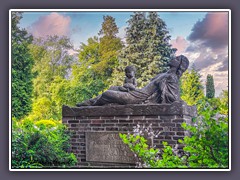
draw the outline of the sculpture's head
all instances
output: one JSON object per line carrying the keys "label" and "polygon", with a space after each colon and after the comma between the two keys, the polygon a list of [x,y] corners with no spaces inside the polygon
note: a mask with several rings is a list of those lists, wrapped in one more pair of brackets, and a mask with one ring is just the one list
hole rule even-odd
{"label": "sculpture's head", "polygon": [[131,78],[135,76],[136,69],[135,66],[129,65],[131,66],[127,66],[125,69],[125,73],[128,78]]}
{"label": "sculpture's head", "polygon": [[189,65],[189,60],[187,59],[188,58],[182,55],[181,55],[179,56],[178,56],[171,60],[168,65],[171,67],[169,68],[173,67],[177,69],[177,71],[176,72],[179,77],[181,77],[182,73],[186,71]]}

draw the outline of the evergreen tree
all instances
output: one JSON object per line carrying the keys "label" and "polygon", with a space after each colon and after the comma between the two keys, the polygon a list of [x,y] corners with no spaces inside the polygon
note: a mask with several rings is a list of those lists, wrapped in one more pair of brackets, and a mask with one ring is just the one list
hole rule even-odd
{"label": "evergreen tree", "polygon": [[145,12],[137,12],[133,14],[128,22],[128,26],[126,29],[126,46],[121,53],[120,58],[120,65],[118,69],[117,75],[114,77],[119,80],[115,82],[119,85],[120,79],[123,79],[123,75],[124,68],[128,65],[134,65],[137,69],[136,78],[137,76],[139,86],[141,87],[147,84],[152,77],[159,73],[165,72],[167,69],[166,65],[170,60],[171,56],[173,56],[176,50],[172,48],[169,42],[170,38],[167,30],[165,22],[158,17],[157,12],[149,12],[147,16]]}
{"label": "evergreen tree", "polygon": [[12,18],[11,37],[12,45],[11,43],[12,50],[11,54],[12,66],[12,117],[15,117],[16,119],[20,119],[26,115],[31,111],[32,102],[31,97],[32,99],[33,85],[32,80],[33,78],[32,69],[34,62],[32,56],[30,55],[28,46],[32,41],[32,36],[29,35],[26,30],[22,29],[18,27],[19,22],[23,15],[19,12],[12,12]]}
{"label": "evergreen tree", "polygon": [[115,18],[111,17],[113,16],[106,15],[108,16],[103,16],[103,20],[105,21],[103,21],[101,30],[99,31],[99,35],[103,35],[105,37],[117,38],[116,37],[117,32],[118,34],[118,28],[115,22]]}
{"label": "evergreen tree", "polygon": [[207,75],[206,90],[206,97],[209,98],[214,98],[215,94],[214,81],[213,76],[209,74]]}
{"label": "evergreen tree", "polygon": [[121,39],[117,37],[118,28],[113,17],[109,16],[103,16],[103,21],[101,30],[99,32],[100,37],[93,37],[89,38],[86,44],[82,43],[79,54],[79,59],[78,63],[73,68],[73,77],[71,87],[78,93],[73,93],[72,96],[76,100],[75,103],[91,98],[97,95],[102,92],[109,87],[112,83],[112,77],[113,69],[118,66],[118,58],[119,50],[121,50],[123,46]]}
{"label": "evergreen tree", "polygon": [[[169,33],[167,30],[165,22],[161,19],[159,17],[156,12],[151,12],[148,14],[147,29],[147,33],[145,37],[146,39],[145,41],[149,44],[146,50],[146,57],[148,58],[148,62],[150,67],[153,66],[151,69],[152,72],[148,74],[155,74],[161,72],[165,72],[168,68],[166,66],[170,59],[174,54],[176,50],[176,49],[171,48],[171,46],[169,42],[171,37],[167,34]],[[156,71],[155,67],[156,68],[158,69]],[[153,65],[150,64],[155,64]]]}
{"label": "evergreen tree", "polygon": [[[118,59],[119,51],[122,49],[123,45],[120,38],[118,36],[117,38],[118,28],[113,17],[106,15],[108,16],[103,16],[104,22],[103,20],[102,27],[99,33],[100,37],[99,49],[100,61],[95,67],[96,69],[98,68],[99,70],[106,79],[111,79],[112,73],[114,68],[118,66]],[[107,85],[109,82],[108,80]]]}
{"label": "evergreen tree", "polygon": [[204,98],[204,94],[203,87],[201,83],[200,78],[201,77],[197,70],[194,68],[190,69],[192,70],[187,70],[182,76],[180,80],[181,87],[180,85],[181,93],[181,99],[185,101],[188,105],[196,105],[196,103],[200,100]]}

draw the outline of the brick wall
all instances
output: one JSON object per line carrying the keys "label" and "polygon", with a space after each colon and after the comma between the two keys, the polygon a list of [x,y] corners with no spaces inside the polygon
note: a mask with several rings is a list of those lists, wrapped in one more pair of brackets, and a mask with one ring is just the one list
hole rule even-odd
{"label": "brick wall", "polygon": [[[66,106],[63,107],[63,118],[62,120],[63,124],[67,125],[68,129],[72,131],[71,142],[71,151],[78,157],[78,167],[91,168],[125,168],[134,167],[134,164],[128,163],[104,162],[91,162],[86,160],[86,132],[91,132],[123,133],[131,132],[134,126],[138,125],[147,125],[152,124],[153,131],[161,131],[160,135],[153,140],[155,146],[162,149],[162,141],[166,141],[169,145],[173,146],[178,143],[178,140],[189,134],[181,126],[182,122],[191,123],[191,118],[196,115],[196,108],[188,106],[183,102],[170,105],[135,105],[113,106],[89,107],[73,108]],[[183,148],[180,145],[179,148]]]}

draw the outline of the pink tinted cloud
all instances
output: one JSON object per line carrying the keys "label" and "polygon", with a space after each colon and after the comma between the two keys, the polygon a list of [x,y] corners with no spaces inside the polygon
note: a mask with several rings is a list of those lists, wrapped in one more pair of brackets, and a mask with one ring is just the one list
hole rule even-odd
{"label": "pink tinted cloud", "polygon": [[176,55],[179,55],[184,53],[189,44],[185,38],[180,36],[179,36],[175,39],[171,40],[172,47],[177,49]]}
{"label": "pink tinted cloud", "polygon": [[219,67],[218,71],[224,71],[228,69],[228,12],[209,12],[203,20],[196,22],[192,29],[192,31],[188,38],[190,42],[189,48],[188,46],[185,52],[192,53],[199,53],[200,55],[194,60],[195,65],[199,67],[200,69],[208,67],[220,62],[223,64]]}
{"label": "pink tinted cloud", "polygon": [[228,12],[209,12],[203,20],[196,22],[192,29],[192,31],[187,40],[189,40],[189,45],[186,49],[186,53],[187,57],[191,58],[192,62],[194,62],[196,68],[200,70],[199,73],[201,74],[203,82],[205,82],[207,74],[210,74],[214,76],[214,81],[216,92],[217,97],[223,89],[227,89],[228,85],[228,65],[229,61],[228,52]]}
{"label": "pink tinted cloud", "polygon": [[206,18],[207,18],[207,30],[204,35],[206,39],[207,38],[212,38],[210,37],[218,38],[222,39],[223,38],[226,40],[228,37],[228,14],[223,12],[221,13],[212,13],[208,14]]}
{"label": "pink tinted cloud", "polygon": [[48,35],[60,35],[58,36],[64,35],[68,35],[70,32],[70,26],[71,18],[67,16],[60,15],[59,13],[54,12],[50,14],[45,16],[40,17],[35,23],[33,23],[30,29],[31,33],[36,37],[44,37]]}
{"label": "pink tinted cloud", "polygon": [[222,47],[227,45],[228,43],[228,13],[226,12],[210,12],[212,13],[208,13],[202,21],[198,21],[194,26],[192,29],[192,33],[189,35],[188,39],[193,42],[198,41],[202,42],[204,45],[213,48],[222,48]]}

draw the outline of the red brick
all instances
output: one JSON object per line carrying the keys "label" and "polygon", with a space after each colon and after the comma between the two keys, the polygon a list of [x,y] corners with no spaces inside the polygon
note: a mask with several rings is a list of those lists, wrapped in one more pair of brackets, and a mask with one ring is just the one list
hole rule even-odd
{"label": "red brick", "polygon": [[79,120],[69,120],[68,122],[69,124],[74,123],[79,123]]}
{"label": "red brick", "polygon": [[103,127],[93,127],[92,130],[95,131],[104,131],[106,129]]}
{"label": "red brick", "polygon": [[105,120],[91,120],[91,124],[101,124],[105,123]]}
{"label": "red brick", "polygon": [[101,119],[104,120],[114,120],[115,118],[115,116],[101,116]]}
{"label": "red brick", "polygon": [[175,123],[160,123],[160,126],[167,127],[175,127]]}
{"label": "red brick", "polygon": [[133,123],[133,120],[119,120],[119,123]]}
{"label": "red brick", "polygon": [[129,119],[134,120],[144,120],[145,118],[145,116],[129,116]]}

